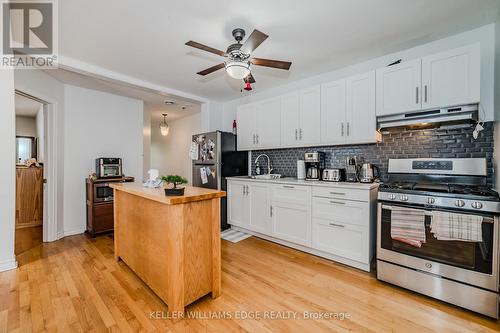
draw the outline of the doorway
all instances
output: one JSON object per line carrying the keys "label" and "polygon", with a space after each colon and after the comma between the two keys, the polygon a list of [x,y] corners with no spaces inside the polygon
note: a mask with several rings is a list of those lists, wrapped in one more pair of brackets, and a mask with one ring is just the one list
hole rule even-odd
{"label": "doorway", "polygon": [[16,191],[15,254],[18,255],[42,243],[45,217],[44,202],[47,198],[45,189],[46,169],[44,165],[46,157],[46,129],[47,103],[29,95],[16,91],[15,100],[16,126],[16,160],[11,162],[16,162]]}

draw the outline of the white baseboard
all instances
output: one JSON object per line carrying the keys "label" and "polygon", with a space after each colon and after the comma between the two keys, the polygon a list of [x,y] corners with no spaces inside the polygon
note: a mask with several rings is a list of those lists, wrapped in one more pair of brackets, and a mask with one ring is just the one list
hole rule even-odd
{"label": "white baseboard", "polygon": [[74,229],[64,230],[63,234],[60,238],[58,234],[58,237],[59,239],[65,237],[74,235],[81,234],[85,232],[85,228],[76,228]]}
{"label": "white baseboard", "polygon": [[1,272],[14,269],[18,267],[18,264],[16,260],[15,259],[11,259],[9,260],[0,262],[0,272]]}

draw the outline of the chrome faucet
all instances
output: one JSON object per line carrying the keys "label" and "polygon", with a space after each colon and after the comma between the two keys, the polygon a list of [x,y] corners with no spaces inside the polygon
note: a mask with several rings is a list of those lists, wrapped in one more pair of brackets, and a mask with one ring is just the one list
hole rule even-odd
{"label": "chrome faucet", "polygon": [[259,158],[263,156],[267,158],[267,162],[268,174],[272,174],[270,173],[274,170],[271,167],[270,159],[268,155],[264,154],[259,154],[261,155],[258,155],[254,162],[254,163],[258,165],[258,162]]}

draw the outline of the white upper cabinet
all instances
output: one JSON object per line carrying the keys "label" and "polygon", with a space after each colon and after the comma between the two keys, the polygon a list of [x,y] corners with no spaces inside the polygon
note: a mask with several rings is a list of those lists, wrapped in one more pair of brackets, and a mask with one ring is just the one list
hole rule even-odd
{"label": "white upper cabinet", "polygon": [[321,89],[319,85],[299,91],[299,124],[298,137],[301,145],[320,144],[321,108],[321,102],[320,98],[321,94]]}
{"label": "white upper cabinet", "polygon": [[376,126],[375,103],[375,70],[364,74],[351,77],[346,80],[346,142],[351,143],[365,143],[376,142]]}
{"label": "white upper cabinet", "polygon": [[422,105],[421,73],[422,59],[415,60],[402,62],[402,63],[382,68],[376,71],[376,88],[377,86],[376,111],[376,115],[385,115],[401,113],[420,110]]}
{"label": "white upper cabinet", "polygon": [[340,144],[345,143],[346,139],[345,123],[346,107],[346,84],[345,80],[340,80],[321,85],[321,142],[323,143]]}
{"label": "white upper cabinet", "polygon": [[375,71],[370,72],[325,84],[322,85],[321,103],[321,144],[334,144],[367,143],[376,142],[375,90]]}
{"label": "white upper cabinet", "polygon": [[281,142],[283,146],[295,146],[299,145],[299,138],[298,133],[300,125],[299,124],[299,95],[297,91],[292,93],[288,94],[281,97],[281,105],[282,109],[281,116]]}
{"label": "white upper cabinet", "polygon": [[282,128],[281,137],[281,141],[283,146],[291,147],[306,146],[320,143],[321,105],[320,97],[321,93],[320,85],[281,96],[281,124]]}
{"label": "white upper cabinet", "polygon": [[257,109],[256,104],[249,104],[238,107],[237,113],[238,133],[237,138],[237,142],[238,150],[245,150],[254,148],[256,144],[255,131],[256,133],[256,115]]}
{"label": "white upper cabinet", "polygon": [[479,44],[474,44],[402,63],[377,70],[376,77],[377,104],[376,115],[380,116],[396,114],[428,109],[449,107],[480,102],[480,49]]}
{"label": "white upper cabinet", "polygon": [[479,44],[475,44],[470,46],[459,48],[422,58],[422,81],[423,93],[422,104],[423,108],[433,108],[459,105],[463,104],[478,103],[480,100],[480,51]]}
{"label": "white upper cabinet", "polygon": [[237,114],[237,120],[239,129],[237,139],[238,150],[245,150],[280,147],[281,141],[281,102],[280,98],[273,98],[263,101],[245,105],[238,107]]}
{"label": "white upper cabinet", "polygon": [[256,136],[257,146],[260,148],[269,148],[278,147],[281,142],[281,102],[280,98],[273,98],[257,104]]}

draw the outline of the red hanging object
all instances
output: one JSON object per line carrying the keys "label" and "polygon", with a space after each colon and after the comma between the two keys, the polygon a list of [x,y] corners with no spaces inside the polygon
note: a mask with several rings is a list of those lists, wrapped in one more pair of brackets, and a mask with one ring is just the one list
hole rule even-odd
{"label": "red hanging object", "polygon": [[244,90],[249,91],[253,90],[252,89],[250,82],[246,82],[245,85]]}

